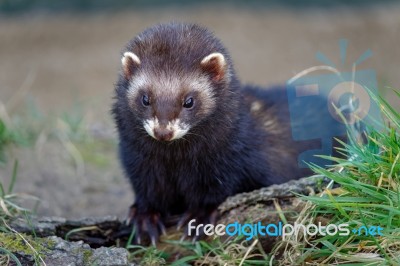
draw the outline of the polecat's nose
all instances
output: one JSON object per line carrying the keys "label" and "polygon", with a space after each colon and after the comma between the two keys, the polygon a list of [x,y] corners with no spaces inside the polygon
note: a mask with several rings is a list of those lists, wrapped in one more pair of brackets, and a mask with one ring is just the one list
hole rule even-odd
{"label": "polecat's nose", "polygon": [[168,141],[172,139],[173,135],[173,131],[166,128],[154,128],[154,135],[156,138],[157,139],[163,141]]}

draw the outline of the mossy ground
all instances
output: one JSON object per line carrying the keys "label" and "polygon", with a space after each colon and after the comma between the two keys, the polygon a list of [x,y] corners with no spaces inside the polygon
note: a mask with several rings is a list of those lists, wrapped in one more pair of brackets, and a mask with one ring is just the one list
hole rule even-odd
{"label": "mossy ground", "polygon": [[48,253],[53,247],[54,249],[55,244],[52,240],[44,238],[36,238],[30,235],[25,234],[21,233],[20,234],[10,233],[0,233],[0,246],[14,253],[19,253],[25,255],[37,256],[37,254],[41,255],[45,255],[47,251]]}

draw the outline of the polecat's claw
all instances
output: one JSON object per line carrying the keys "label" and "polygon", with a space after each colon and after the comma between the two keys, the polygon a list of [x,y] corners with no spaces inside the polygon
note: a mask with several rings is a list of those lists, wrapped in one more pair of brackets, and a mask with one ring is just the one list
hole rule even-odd
{"label": "polecat's claw", "polygon": [[[165,234],[165,227],[161,220],[161,215],[157,212],[141,212],[137,209],[136,205],[132,205],[129,212],[129,216],[126,223],[133,224],[132,230],[135,230],[134,242],[137,244],[141,244],[142,236],[147,236],[151,243],[155,246],[159,238],[160,233]],[[147,242],[148,240],[144,241]]]}
{"label": "polecat's claw", "polygon": [[177,230],[181,230],[183,227],[184,226],[188,223],[191,217],[193,217],[193,214],[189,212],[187,212],[182,215],[182,216],[179,220],[177,224]]}
{"label": "polecat's claw", "polygon": [[135,234],[135,242],[137,245],[141,245],[141,239],[139,234]]}
{"label": "polecat's claw", "polygon": [[186,234],[183,234],[179,241],[181,242],[185,241],[185,240],[187,236]]}
{"label": "polecat's claw", "polygon": [[158,222],[158,227],[161,232],[162,235],[166,235],[166,228],[162,222],[161,221],[160,219]]}

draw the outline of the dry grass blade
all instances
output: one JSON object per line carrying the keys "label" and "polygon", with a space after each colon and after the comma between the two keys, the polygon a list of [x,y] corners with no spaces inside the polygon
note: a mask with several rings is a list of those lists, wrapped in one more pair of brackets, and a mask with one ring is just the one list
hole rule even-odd
{"label": "dry grass blade", "polygon": [[258,239],[255,239],[251,245],[247,250],[244,256],[239,265],[240,266],[242,266],[245,262],[245,261],[248,257],[250,253],[254,248],[257,243],[258,243]]}
{"label": "dry grass blade", "polygon": [[5,220],[3,218],[3,223],[6,227],[9,230],[15,234],[23,240],[24,242],[32,251],[40,261],[43,266],[46,266],[46,264],[42,257],[34,248],[24,237],[24,236],[9,226]]}

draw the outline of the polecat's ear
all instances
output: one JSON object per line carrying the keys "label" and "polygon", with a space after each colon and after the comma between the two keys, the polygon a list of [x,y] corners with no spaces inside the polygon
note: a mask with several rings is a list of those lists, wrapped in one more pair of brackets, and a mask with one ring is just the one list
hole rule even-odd
{"label": "polecat's ear", "polygon": [[211,75],[212,79],[217,82],[221,81],[224,78],[226,71],[227,64],[224,55],[220,53],[212,53],[202,59],[201,64],[202,69],[207,73]]}
{"label": "polecat's ear", "polygon": [[135,72],[135,71],[141,63],[141,62],[137,55],[132,52],[125,52],[121,60],[124,74],[125,78],[129,80]]}

